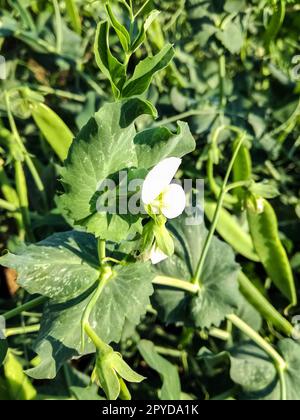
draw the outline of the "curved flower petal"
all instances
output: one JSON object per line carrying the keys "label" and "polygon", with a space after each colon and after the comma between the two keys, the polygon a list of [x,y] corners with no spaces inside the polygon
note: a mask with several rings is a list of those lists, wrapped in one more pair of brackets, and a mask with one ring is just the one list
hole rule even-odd
{"label": "curved flower petal", "polygon": [[142,202],[146,205],[150,204],[166,189],[173,179],[182,161],[180,158],[170,157],[162,161],[151,170],[147,176],[143,184],[142,191]]}
{"label": "curved flower petal", "polygon": [[186,197],[185,193],[183,189],[180,185],[176,184],[170,184],[167,188],[163,194],[162,204],[161,209],[162,213],[166,218],[170,219],[174,219],[182,214],[186,206]]}
{"label": "curved flower petal", "polygon": [[150,258],[153,265],[155,265],[165,260],[170,257],[165,254],[155,245],[154,245],[150,253]]}

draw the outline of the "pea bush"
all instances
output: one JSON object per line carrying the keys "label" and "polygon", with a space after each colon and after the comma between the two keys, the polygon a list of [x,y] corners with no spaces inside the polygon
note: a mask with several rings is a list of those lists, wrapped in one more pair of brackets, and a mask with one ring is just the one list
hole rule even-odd
{"label": "pea bush", "polygon": [[165,1],[0,0],[1,91],[0,120],[1,257],[0,322],[0,400],[66,399],[77,400],[300,400],[300,363],[298,285],[300,266],[299,130],[300,114],[299,38],[300,8],[295,0],[179,0]]}

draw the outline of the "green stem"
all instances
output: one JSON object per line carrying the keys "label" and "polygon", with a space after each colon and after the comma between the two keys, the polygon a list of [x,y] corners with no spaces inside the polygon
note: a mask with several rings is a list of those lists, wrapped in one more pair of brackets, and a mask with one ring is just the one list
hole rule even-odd
{"label": "green stem", "polygon": [[6,338],[13,336],[25,334],[28,334],[38,332],[40,329],[40,324],[36,325],[33,325],[21,327],[11,328],[5,330],[5,334]]}
{"label": "green stem", "polygon": [[35,240],[33,233],[31,229],[31,225],[29,209],[28,193],[26,180],[23,167],[22,162],[16,160],[14,164],[15,172],[15,176],[16,188],[19,200],[20,207],[20,211],[22,216],[23,223],[25,230],[27,238],[30,242],[34,242]]}
{"label": "green stem", "polygon": [[85,330],[87,325],[89,325],[89,319],[92,312],[97,302],[100,297],[103,290],[112,276],[112,271],[110,267],[108,266],[103,266],[99,281],[99,284],[92,296],[84,311],[81,322],[81,348],[82,354],[84,351],[85,339]]}
{"label": "green stem", "polygon": [[199,287],[197,284],[193,284],[187,281],[182,280],[174,278],[163,276],[158,276],[153,280],[153,284],[158,285],[169,287],[177,289],[182,290],[195,294],[199,291]]}
{"label": "green stem", "polygon": [[134,16],[134,20],[138,17],[149,3],[151,0],[146,0],[146,2],[144,4]]}
{"label": "green stem", "polygon": [[226,104],[226,100],[224,88],[225,88],[226,68],[226,62],[225,55],[221,55],[219,59],[219,69],[220,89],[220,102],[221,108],[225,108]]}
{"label": "green stem", "polygon": [[41,194],[45,208],[47,207],[47,200],[43,183],[35,166],[31,157],[27,151],[24,145],[19,133],[11,110],[8,92],[6,90],[4,93],[6,107],[11,130],[13,134],[15,140],[24,156],[25,161],[28,168],[32,176],[37,188]]}
{"label": "green stem", "polygon": [[280,354],[265,340],[255,331],[247,324],[237,316],[235,314],[227,315],[227,319],[253,341],[261,348],[266,352],[273,361],[277,370],[280,381],[281,387],[281,400],[287,400],[286,389],[286,382],[284,374],[287,368],[287,364]]}
{"label": "green stem", "polygon": [[85,323],[84,330],[85,332],[92,341],[97,349],[103,354],[112,349],[109,346],[101,340],[101,339],[95,332],[88,323],[86,325]]}
{"label": "green stem", "polygon": [[[226,175],[224,179],[223,185],[221,189],[215,213],[210,230],[205,241],[203,249],[196,271],[195,275],[192,281],[195,285],[197,283],[201,286],[200,276],[201,276],[206,258],[208,253],[211,242],[215,233],[219,218],[220,213],[223,206],[224,200],[226,196],[227,191],[226,190],[229,179],[236,159],[238,155],[240,149],[245,139],[245,133],[239,132],[240,136],[240,139],[232,157],[232,158],[228,167]],[[227,128],[232,129],[231,126]]]}
{"label": "green stem", "polygon": [[45,303],[49,299],[45,297],[39,297],[37,298],[32,300],[12,310],[7,312],[2,315],[3,316],[5,320],[9,320],[17,316],[22,314],[23,312],[31,310],[31,309],[41,305]]}
{"label": "green stem", "polygon": [[205,115],[203,116],[210,115],[215,115],[216,111],[215,110],[210,112],[206,111],[195,110],[191,110],[186,112],[178,114],[175,116],[158,121],[151,125],[154,127],[170,124],[175,122],[175,123],[179,120],[183,120],[193,116],[198,116]]}
{"label": "green stem", "polygon": [[98,239],[98,255],[100,263],[102,263],[106,258],[106,241],[104,240]]}
{"label": "green stem", "polygon": [[270,322],[280,331],[290,337],[293,335],[294,329],[293,325],[290,324],[271,304],[259,291],[245,275],[242,271],[241,273],[240,271],[238,279],[240,290],[244,296],[261,314],[266,320]]}

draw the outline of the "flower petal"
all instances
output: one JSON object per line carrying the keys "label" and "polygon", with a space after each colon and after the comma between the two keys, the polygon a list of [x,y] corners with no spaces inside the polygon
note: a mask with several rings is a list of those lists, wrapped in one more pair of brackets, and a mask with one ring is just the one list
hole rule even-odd
{"label": "flower petal", "polygon": [[173,179],[182,161],[180,158],[170,157],[162,161],[151,170],[147,176],[143,184],[142,191],[142,200],[145,205],[149,205],[166,189]]}
{"label": "flower petal", "polygon": [[155,245],[154,245],[150,253],[150,258],[153,265],[155,265],[165,260],[170,257],[165,254]]}
{"label": "flower petal", "polygon": [[182,214],[186,206],[186,197],[185,193],[183,189],[180,185],[176,184],[170,184],[166,189],[163,194],[162,205],[161,210],[163,215],[169,219],[174,219]]}

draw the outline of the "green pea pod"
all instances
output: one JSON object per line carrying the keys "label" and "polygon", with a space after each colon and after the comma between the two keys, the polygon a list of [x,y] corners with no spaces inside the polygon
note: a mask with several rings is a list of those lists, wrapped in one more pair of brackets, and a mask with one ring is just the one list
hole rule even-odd
{"label": "green pea pod", "polygon": [[[233,174],[234,182],[237,182],[251,180],[252,176],[252,164],[251,155],[249,150],[246,145],[241,145],[240,149],[234,164],[233,169]],[[245,192],[243,188],[236,188],[234,193],[238,198],[240,203],[242,204],[244,200],[245,196]],[[235,141],[234,146],[235,149],[237,143]]]}
{"label": "green pea pod", "polygon": [[[217,231],[222,238],[228,243],[230,244],[235,251],[248,259],[252,261],[258,262],[259,258],[255,251],[250,235],[245,232],[241,227],[237,221],[226,209],[221,209],[219,220],[217,226]],[[216,210],[217,204],[211,201],[205,201],[205,213],[207,218],[212,222]]]}
{"label": "green pea pod", "polygon": [[246,276],[243,272],[240,272],[238,277],[239,287],[241,292],[248,301],[250,303],[255,307],[266,320],[270,322],[281,332],[291,337],[294,331],[294,326],[290,324],[288,320],[283,317],[261,293],[254,285]]}
{"label": "green pea pod", "polygon": [[287,254],[279,238],[278,225],[277,217],[273,208],[267,200],[262,199],[263,212],[259,213],[254,209],[250,202],[247,209],[248,218],[250,230],[255,249],[268,275],[275,285],[291,303],[291,307],[297,305],[297,297],[294,279],[292,271]]}
{"label": "green pea pod", "polygon": [[32,114],[35,122],[46,139],[52,148],[59,158],[63,161],[67,158],[68,152],[74,137],[70,130],[57,114],[46,105],[42,103],[36,103],[33,105]]}

